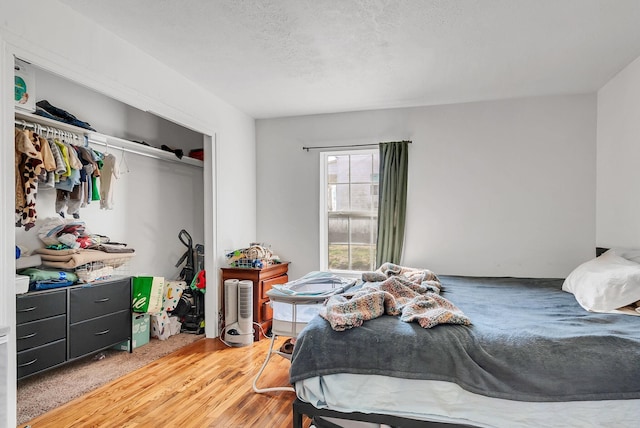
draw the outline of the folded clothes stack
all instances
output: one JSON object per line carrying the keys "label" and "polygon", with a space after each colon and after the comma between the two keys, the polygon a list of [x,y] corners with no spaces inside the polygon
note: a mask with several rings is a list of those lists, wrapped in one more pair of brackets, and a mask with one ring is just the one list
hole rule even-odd
{"label": "folded clothes stack", "polygon": [[78,281],[78,277],[74,272],[60,271],[46,270],[35,268],[29,268],[18,272],[22,275],[29,276],[30,290],[42,290],[63,287],[71,285]]}
{"label": "folded clothes stack", "polygon": [[39,249],[35,251],[41,256],[43,266],[61,269],[73,269],[86,264],[96,262],[104,262],[115,268],[125,263],[135,255],[135,251],[123,253],[122,252],[110,253],[104,251],[89,249],[69,249],[63,250],[43,249]]}
{"label": "folded clothes stack", "polygon": [[50,104],[47,100],[41,100],[36,103],[36,110],[35,114],[50,119],[65,123],[93,131],[96,131],[89,123],[79,120],[72,114],[60,108]]}

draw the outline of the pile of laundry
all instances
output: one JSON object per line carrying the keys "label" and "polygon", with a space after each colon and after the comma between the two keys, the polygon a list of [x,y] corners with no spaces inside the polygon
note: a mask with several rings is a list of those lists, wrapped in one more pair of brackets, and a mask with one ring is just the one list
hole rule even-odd
{"label": "pile of laundry", "polygon": [[30,276],[30,289],[38,290],[47,288],[62,287],[78,282],[87,283],[110,278],[115,274],[115,270],[127,263],[135,254],[135,250],[124,243],[112,242],[108,236],[90,233],[83,221],[56,217],[47,218],[38,231],[38,237],[45,244],[45,248],[38,248],[32,251],[20,251],[26,256],[34,257],[38,262],[38,267],[31,266],[17,273]]}

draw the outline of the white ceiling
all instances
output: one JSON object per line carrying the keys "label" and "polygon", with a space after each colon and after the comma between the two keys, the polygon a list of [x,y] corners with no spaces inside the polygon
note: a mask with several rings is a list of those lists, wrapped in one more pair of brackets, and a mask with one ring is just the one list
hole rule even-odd
{"label": "white ceiling", "polygon": [[263,118],[384,108],[440,104],[541,95],[594,92],[640,54],[640,0],[109,0],[59,0],[150,54],[253,117]]}

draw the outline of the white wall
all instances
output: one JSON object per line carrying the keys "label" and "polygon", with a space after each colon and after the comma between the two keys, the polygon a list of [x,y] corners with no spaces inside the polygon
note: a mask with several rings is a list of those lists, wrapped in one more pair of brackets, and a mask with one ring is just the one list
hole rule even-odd
{"label": "white wall", "polygon": [[[212,136],[212,149],[207,152],[207,161],[203,172],[204,184],[203,204],[205,215],[204,234],[207,254],[208,286],[206,302],[207,336],[217,335],[218,273],[219,259],[213,255],[222,254],[223,249],[243,246],[255,239],[255,222],[256,204],[255,132],[253,119],[119,37],[54,0],[0,1],[0,96],[0,139],[5,142],[13,140],[13,67],[11,55],[15,54],[45,69],[139,109],[173,121],[203,134]],[[15,305],[13,287],[14,254],[13,199],[13,149],[9,143],[1,146],[0,223],[2,241],[0,259],[0,324],[7,322],[15,330]],[[8,394],[10,402],[15,400],[15,337],[10,337],[9,383]],[[15,426],[15,406],[8,410],[7,426]],[[164,195],[171,202],[171,194]],[[154,240],[150,233],[147,239]]]}
{"label": "white wall", "polygon": [[640,97],[640,58],[638,58],[605,85],[598,93],[597,148],[597,226],[596,243],[603,247],[640,247]]}
{"label": "white wall", "polygon": [[302,147],[410,139],[408,210],[403,265],[430,268],[440,274],[550,277],[564,277],[579,263],[593,256],[595,243],[595,145],[596,95],[575,95],[338,114],[297,117],[257,121],[256,131],[258,164],[258,240],[269,243],[282,258],[291,261],[290,274],[294,278],[319,267],[318,241],[319,193],[319,151],[304,152]]}

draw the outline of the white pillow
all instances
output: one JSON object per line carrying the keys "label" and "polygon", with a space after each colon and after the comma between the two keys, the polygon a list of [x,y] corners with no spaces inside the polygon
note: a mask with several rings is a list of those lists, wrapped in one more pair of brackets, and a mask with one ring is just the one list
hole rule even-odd
{"label": "white pillow", "polygon": [[565,280],[562,287],[563,290],[573,294],[580,305],[587,310],[595,312],[609,312],[640,300],[640,264],[620,256],[613,250],[609,250],[599,257],[584,263],[577,267]]}
{"label": "white pillow", "polygon": [[638,249],[633,249],[625,248],[627,249],[620,248],[616,248],[614,249],[608,250],[613,252],[617,255],[628,260],[638,263],[640,263],[640,250]]}

